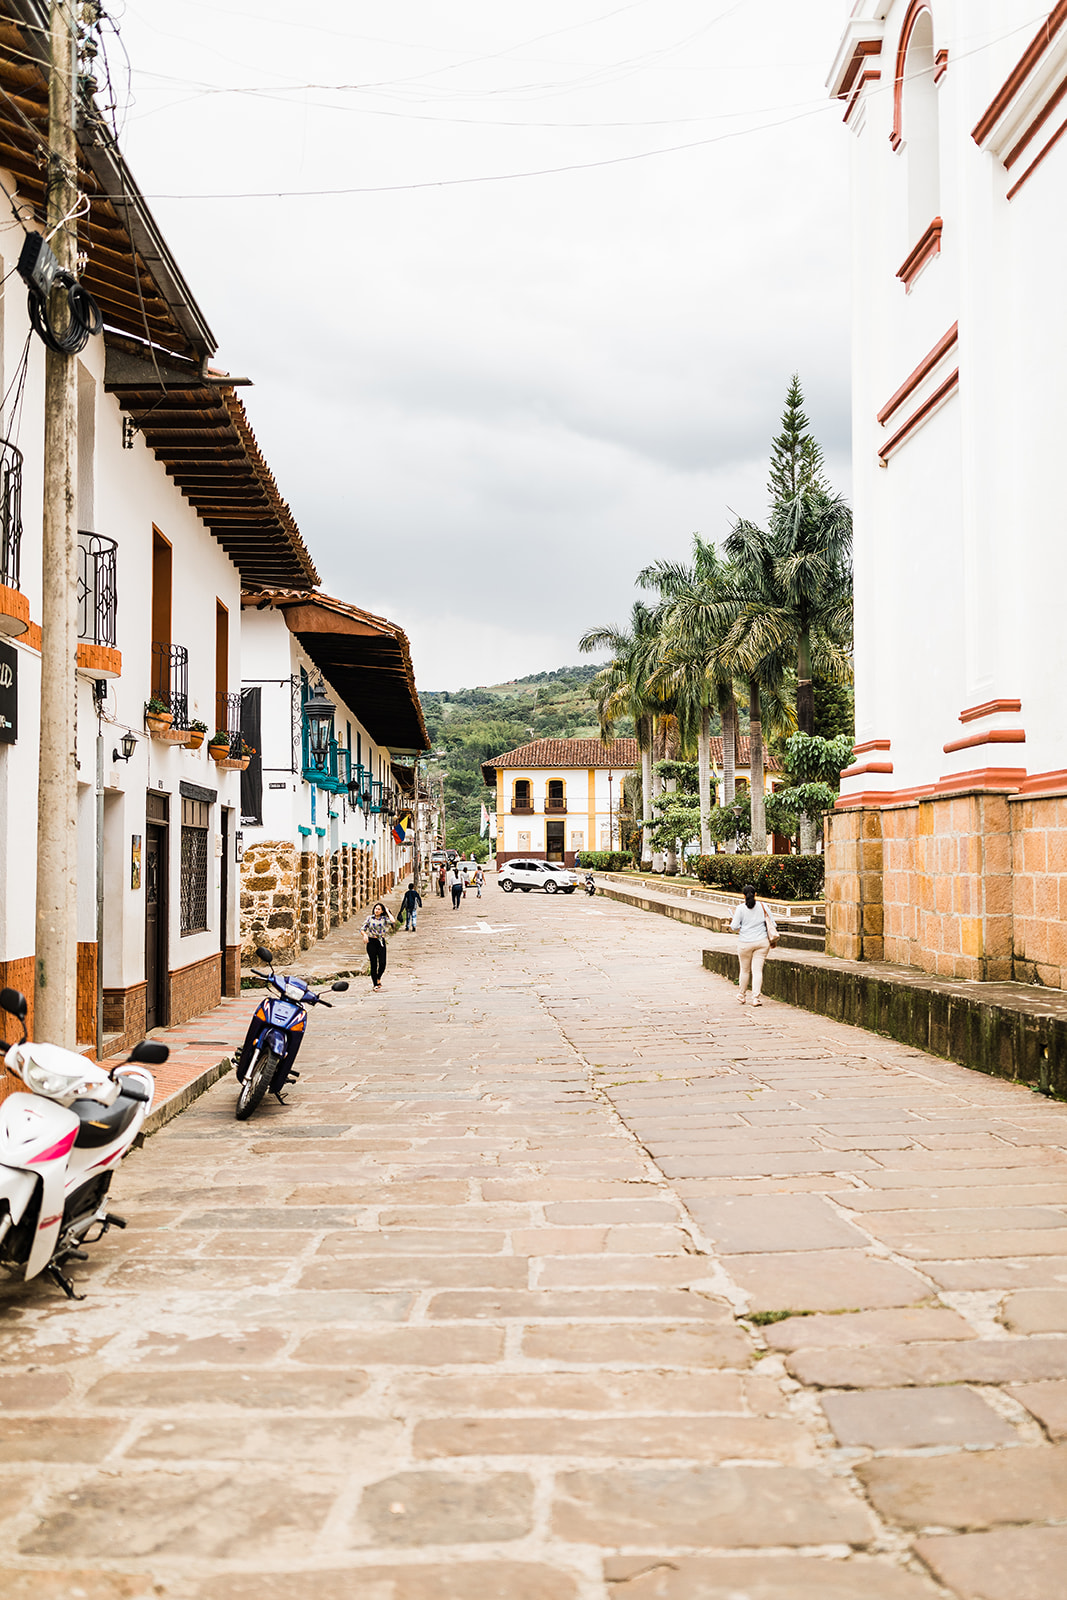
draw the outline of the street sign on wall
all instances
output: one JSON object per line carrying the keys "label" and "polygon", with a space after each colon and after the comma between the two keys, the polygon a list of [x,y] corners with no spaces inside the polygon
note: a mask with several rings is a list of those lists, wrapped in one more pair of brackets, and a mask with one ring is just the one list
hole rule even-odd
{"label": "street sign on wall", "polygon": [[18,727],[18,653],[14,647],[5,642],[0,642],[0,742],[13,743],[17,741]]}

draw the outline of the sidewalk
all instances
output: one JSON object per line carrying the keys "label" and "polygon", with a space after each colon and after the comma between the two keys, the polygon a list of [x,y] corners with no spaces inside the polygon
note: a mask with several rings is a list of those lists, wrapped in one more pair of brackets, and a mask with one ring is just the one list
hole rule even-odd
{"label": "sidewalk", "polygon": [[[171,1053],[166,1063],[152,1071],[157,1085],[153,1106],[143,1129],[148,1136],[166,1124],[232,1069],[233,1056],[244,1040],[251,1014],[261,997],[261,991],[250,987],[239,995],[224,999],[218,1007],[171,1028],[154,1029],[149,1038],[167,1045]],[[362,918],[354,917],[305,952],[292,965],[278,968],[279,972],[291,972],[312,980],[365,971],[366,960],[359,928]],[[128,1050],[103,1059],[102,1065],[108,1069],[128,1058]],[[251,976],[251,968],[242,969],[242,977]]]}
{"label": "sidewalk", "polygon": [[[764,993],[787,1003],[883,1035],[988,1074],[1033,1085],[1060,1098],[1067,1098],[1067,992],[1021,983],[984,983],[936,978],[912,968],[884,962],[854,962],[818,953],[776,950],[765,967]],[[737,980],[736,940],[723,932],[730,919],[671,894],[642,887],[632,891],[615,882],[600,891],[608,898],[707,930],[717,937],[702,954],[706,970]]]}

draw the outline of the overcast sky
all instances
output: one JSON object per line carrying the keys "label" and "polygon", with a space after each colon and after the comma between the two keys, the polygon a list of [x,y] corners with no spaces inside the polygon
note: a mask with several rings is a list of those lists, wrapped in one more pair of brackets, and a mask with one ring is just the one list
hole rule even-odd
{"label": "overcast sky", "polygon": [[851,0],[542,0],[536,8],[494,0],[325,0],[295,8],[289,0],[125,0],[120,47],[108,45],[128,159],[219,341],[218,363],[256,381],[243,395],[256,433],[331,593],[393,618],[408,630],[420,688],[459,688],[574,663],[586,627],[627,619],[636,571],[652,558],[684,556],[693,530],[721,539],[734,513],[763,517],[768,448],[794,368],[838,488],[848,486],[848,135],[823,86]]}

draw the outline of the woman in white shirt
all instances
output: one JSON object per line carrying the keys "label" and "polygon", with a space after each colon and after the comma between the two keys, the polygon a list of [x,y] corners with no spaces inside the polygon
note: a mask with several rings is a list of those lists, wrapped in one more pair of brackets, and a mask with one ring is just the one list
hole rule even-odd
{"label": "woman in white shirt", "polygon": [[756,898],[755,885],[748,884],[743,887],[744,902],[735,909],[730,928],[739,935],[739,1002],[745,1005],[746,991],[751,980],[753,1006],[762,1006],[761,993],[764,963],[771,947],[765,907]]}

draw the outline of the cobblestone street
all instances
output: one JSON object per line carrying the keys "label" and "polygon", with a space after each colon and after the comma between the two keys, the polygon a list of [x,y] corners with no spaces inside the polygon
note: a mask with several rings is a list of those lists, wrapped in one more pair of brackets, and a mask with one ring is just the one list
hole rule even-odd
{"label": "cobblestone street", "polygon": [[[232,1074],[146,1143],[117,1177],[115,1199],[131,1226],[96,1247],[78,1277],[86,1302],[70,1306],[50,1287],[3,1289],[0,1460],[4,1483],[0,1591],[7,1600],[796,1600],[1063,1600],[1067,1553],[1067,1106],[780,1004],[740,1009],[732,986],[701,969],[700,953],[716,936],[600,898],[500,894],[491,877],[485,897],[452,910],[428,896],[417,935],[395,934],[381,994],[359,978],[331,1012],[312,1013],[292,1099],[236,1124]],[[346,930],[334,944],[351,966],[363,944]]]}

